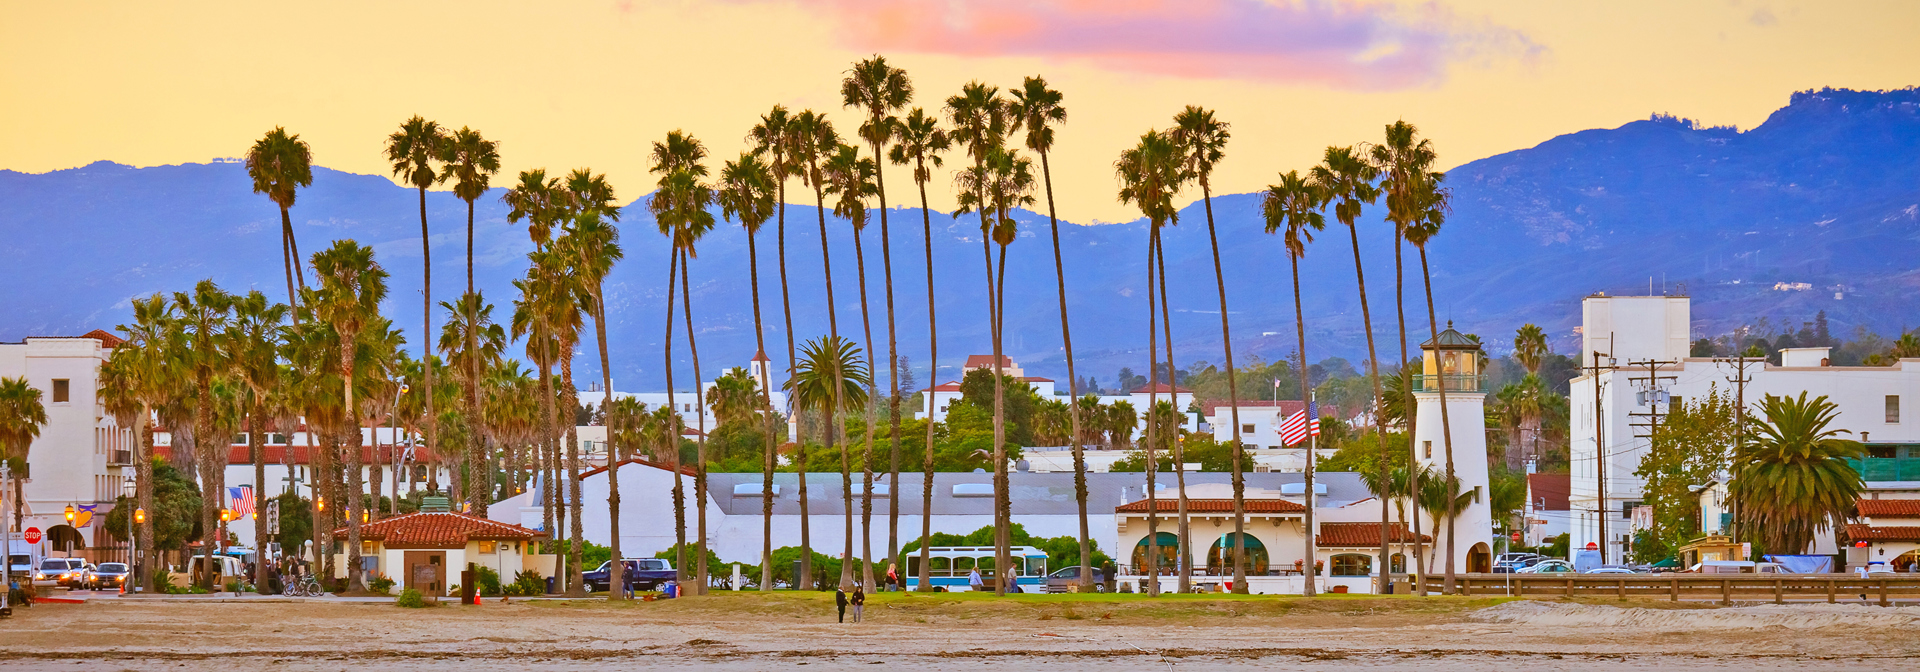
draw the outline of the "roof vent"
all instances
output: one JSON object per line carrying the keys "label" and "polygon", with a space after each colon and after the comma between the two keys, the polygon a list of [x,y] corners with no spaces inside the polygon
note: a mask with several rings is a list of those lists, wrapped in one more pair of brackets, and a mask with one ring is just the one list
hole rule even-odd
{"label": "roof vent", "polygon": [[964,497],[990,497],[994,495],[993,485],[989,483],[963,483],[952,486],[952,496],[957,498]]}
{"label": "roof vent", "polygon": [[[1280,488],[1281,495],[1304,495],[1305,491],[1305,483],[1283,483]],[[1328,491],[1325,483],[1314,483],[1314,493],[1317,495],[1325,495]]]}

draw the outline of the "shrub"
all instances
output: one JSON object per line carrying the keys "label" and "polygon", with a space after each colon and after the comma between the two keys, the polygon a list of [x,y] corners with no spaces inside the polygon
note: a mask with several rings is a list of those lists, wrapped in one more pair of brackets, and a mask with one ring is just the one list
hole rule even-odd
{"label": "shrub", "polygon": [[370,583],[370,587],[372,591],[382,593],[389,593],[395,584],[394,580],[382,574],[375,574]]}
{"label": "shrub", "polygon": [[431,606],[417,589],[407,588],[401,592],[396,601],[396,606],[408,608],[422,608]]}
{"label": "shrub", "polygon": [[534,570],[522,570],[515,575],[514,582],[505,588],[506,594],[516,596],[535,596],[544,595],[546,588],[546,579]]}
{"label": "shrub", "polygon": [[497,571],[489,567],[480,566],[475,569],[476,589],[481,596],[501,596],[501,578]]}
{"label": "shrub", "polygon": [[223,591],[237,593],[244,591],[243,583],[238,579],[231,579],[223,587]]}
{"label": "shrub", "polygon": [[174,594],[176,588],[172,581],[172,573],[164,568],[155,571],[152,583],[153,591],[161,593]]}

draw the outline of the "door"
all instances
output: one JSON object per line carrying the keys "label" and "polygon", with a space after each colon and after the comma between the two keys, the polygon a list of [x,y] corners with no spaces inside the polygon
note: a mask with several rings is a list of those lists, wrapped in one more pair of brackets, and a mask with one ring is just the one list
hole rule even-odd
{"label": "door", "polygon": [[405,551],[403,561],[407,568],[405,587],[417,590],[425,595],[436,596],[445,594],[445,568],[444,551]]}

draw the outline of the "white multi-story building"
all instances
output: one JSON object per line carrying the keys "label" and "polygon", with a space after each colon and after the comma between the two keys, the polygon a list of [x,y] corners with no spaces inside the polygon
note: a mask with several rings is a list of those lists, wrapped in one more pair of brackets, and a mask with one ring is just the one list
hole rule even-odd
{"label": "white multi-story building", "polygon": [[[1192,391],[1186,388],[1157,382],[1141,387],[1125,395],[1103,395],[1096,397],[1102,406],[1124,401],[1130,403],[1140,415],[1141,423],[1135,427],[1135,438],[1143,431],[1146,414],[1152,400],[1169,401],[1186,416],[1183,422],[1188,430],[1195,430],[1200,422],[1198,414],[1186,412],[1195,399]],[[936,423],[944,421],[950,408],[963,397],[960,381],[950,381],[922,390],[922,406],[913,414],[916,419],[931,416]],[[1002,356],[1001,374],[1026,382],[1036,395],[1045,400],[1071,401],[1068,390],[1058,389],[1054,380],[1042,377],[1025,376],[1022,368],[1010,358]],[[992,369],[994,358],[990,355],[970,355],[962,370]]]}
{"label": "white multi-story building", "polygon": [[[640,401],[650,410],[671,405],[690,431],[698,431],[703,427],[709,432],[718,427],[719,420],[713,409],[713,393],[718,381],[710,380],[701,383],[701,394],[690,391],[676,391],[670,396],[668,392],[612,392],[612,398],[631,398]],[[757,352],[747,366],[748,375],[759,385],[764,380],[770,388],[768,394],[773,410],[790,419],[787,395],[782,389],[784,382],[775,378],[769,359],[764,352]],[[583,403],[593,401],[603,407],[607,395],[596,390],[580,392]],[[597,447],[603,449],[605,442],[604,430],[599,430],[595,445],[582,445],[590,452]],[[797,424],[788,422],[788,441],[796,440]],[[582,437],[583,442],[590,440]]]}
{"label": "white multi-story building", "polygon": [[[100,329],[79,337],[29,337],[18,343],[0,343],[0,377],[23,378],[39,392],[49,420],[27,450],[23,527],[38,529],[43,551],[92,557],[96,560],[124,559],[124,550],[90,554],[82,551],[124,544],[110,541],[104,529],[104,518],[123,491],[130,470],[135,432],[118,426],[114,418],[106,412],[99,395],[99,370],[122,340]],[[13,510],[11,489],[1,496],[10,519]],[[67,507],[73,507],[76,515],[70,524],[66,519]]]}
{"label": "white multi-story building", "polygon": [[[1832,366],[1825,347],[1782,350],[1782,364],[1690,357],[1690,299],[1671,296],[1611,297],[1597,294],[1583,301],[1582,366],[1600,365],[1597,375],[1591,368],[1571,382],[1571,547],[1599,546],[1609,563],[1623,556],[1632,535],[1632,510],[1642,501],[1644,480],[1633,474],[1650,447],[1646,424],[1682,400],[1696,400],[1709,394],[1742,395],[1749,413],[1755,413],[1766,395],[1826,397],[1839,408],[1832,428],[1851,432],[1846,437],[1865,442],[1873,458],[1862,465],[1869,498],[1920,491],[1920,467],[1905,475],[1900,461],[1920,456],[1920,421],[1915,420],[1913,405],[1920,396],[1920,359],[1904,359],[1891,366]],[[1836,553],[1833,535],[1822,533],[1808,553]],[[1720,529],[1720,521],[1705,521],[1707,530]]]}

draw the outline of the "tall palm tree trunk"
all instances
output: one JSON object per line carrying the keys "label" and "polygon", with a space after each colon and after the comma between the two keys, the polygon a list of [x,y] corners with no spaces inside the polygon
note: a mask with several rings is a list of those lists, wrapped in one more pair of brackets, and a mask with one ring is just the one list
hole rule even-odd
{"label": "tall palm tree trunk", "polygon": [[[136,495],[139,509],[150,512],[154,511],[153,455],[152,406],[143,401],[138,422],[138,455],[135,466],[136,478]],[[140,586],[146,586],[154,574],[153,569],[159,566],[159,553],[154,544],[154,530],[155,516],[150,515],[138,524],[138,544],[143,553],[142,561],[135,564],[133,581]],[[16,496],[15,503],[21,503],[20,499]]]}
{"label": "tall palm tree trunk", "polygon": [[295,288],[297,278],[299,287],[305,288],[304,271],[297,248],[294,231],[291,224],[289,208],[283,205],[280,209],[283,229],[283,251],[286,270],[289,300],[288,304],[292,309],[291,314],[295,323],[299,324],[303,319],[299,301],[299,295]]}
{"label": "tall palm tree trunk", "polygon": [[[1440,407],[1446,465],[1444,478],[1449,490],[1449,497],[1453,496],[1452,489],[1457,487],[1449,414],[1446,398],[1446,387],[1443,372],[1437,372],[1434,377]],[[1454,592],[1456,577],[1455,559],[1456,555],[1455,540],[1456,515],[1454,510],[1448,510],[1446,522],[1446,534],[1447,538],[1445,552],[1443,594],[1450,594]],[[1438,332],[1431,285],[1431,276],[1425,246],[1419,246],[1426,301],[1428,306],[1430,329],[1436,342]],[[1457,504],[1450,499],[1447,508],[1457,510]]]}
{"label": "tall palm tree trunk", "polygon": [[593,297],[595,326],[603,378],[604,397],[602,411],[606,419],[609,440],[607,461],[610,546],[611,557],[617,561],[610,564],[609,600],[624,600],[626,580],[622,552],[620,520],[621,508],[618,474],[621,463],[618,442],[621,428],[614,424],[619,415],[609,412],[614,398],[611,383],[609,346],[606,329],[606,312],[602,290],[596,286]]}
{"label": "tall palm tree trunk", "polygon": [[[872,143],[874,149],[876,186],[880,214],[883,272],[887,314],[888,360],[890,391],[888,406],[890,434],[889,494],[887,498],[888,516],[888,536],[886,550],[886,558],[890,565],[899,565],[899,511],[898,498],[900,466],[901,392],[899,385],[896,320],[891,269],[889,214],[884,176],[885,154],[883,144],[876,141]],[[875,588],[869,575],[868,590]],[[869,346],[869,359],[873,359],[873,352]],[[868,433],[873,432],[870,419]]]}
{"label": "tall palm tree trunk", "polygon": [[704,390],[698,358],[697,343],[691,315],[690,295],[691,290],[687,275],[692,257],[683,251],[680,272],[682,288],[682,315],[685,320],[690,358],[695,379],[697,446],[695,472],[695,505],[697,509],[697,546],[698,550],[695,595],[706,595],[709,582],[707,535],[707,465]]}
{"label": "tall palm tree trunk", "polygon": [[[226,441],[215,440],[212,414],[211,377],[210,372],[202,371],[197,376],[197,390],[199,401],[196,405],[196,452],[200,452],[198,468],[201,488],[203,493],[202,516],[203,527],[201,576],[198,581],[202,588],[212,591],[216,572],[209,571],[213,566],[211,558],[215,550],[220,521],[218,514],[225,493],[219,488],[217,471],[224,471]],[[217,449],[218,465],[213,467]]]}
{"label": "tall palm tree trunk", "polygon": [[[1351,222],[1345,222],[1349,230],[1355,262],[1357,280],[1365,330],[1368,344],[1368,369],[1374,403],[1372,414],[1381,449],[1378,467],[1383,479],[1389,463],[1384,420],[1380,411],[1379,401],[1383,399],[1379,382],[1379,369],[1362,264],[1356,226]],[[1379,559],[1377,566],[1376,594],[1385,594],[1389,591],[1391,576],[1387,571],[1389,556],[1389,517],[1385,507],[1380,509]]]}
{"label": "tall palm tree trunk", "polygon": [[[1309,597],[1316,595],[1317,543],[1314,518],[1314,459],[1311,436],[1305,462],[1303,496],[1305,504],[1302,525],[1304,545],[1302,565],[1303,595]],[[1299,358],[1299,381],[1302,404],[1311,404],[1312,396],[1311,386],[1306,367],[1306,346],[1303,309],[1297,255],[1289,254],[1293,285]],[[1304,418],[1305,422],[1312,423],[1317,418]]]}
{"label": "tall palm tree trunk", "polygon": [[341,359],[345,416],[351,444],[344,447],[348,450],[346,475],[349,495],[345,510],[348,535],[348,591],[366,591],[366,583],[361,561],[361,540],[360,517],[366,506],[362,485],[362,444],[358,411],[353,383],[353,376],[356,354],[354,345],[357,333],[348,332],[341,335]]}
{"label": "tall palm tree trunk", "polygon": [[1223,272],[1210,197],[1210,184],[1203,177],[1201,184],[1203,191],[1203,201],[1207,217],[1209,241],[1212,253],[1221,313],[1223,344],[1227,369],[1233,443],[1231,460],[1235,541],[1232,548],[1233,564],[1233,593],[1247,594],[1246,580],[1247,562],[1245,544],[1244,470],[1240,418],[1238,412],[1237,377],[1232,351],[1229,319]]}
{"label": "tall palm tree trunk", "polygon": [[585,542],[582,517],[583,508],[581,478],[582,467],[576,423],[571,421],[574,409],[579,407],[578,395],[571,368],[572,356],[569,348],[560,357],[563,389],[567,402],[567,422],[565,459],[567,468],[569,523],[570,527],[569,564],[569,589],[576,595],[583,597],[586,593],[582,577],[582,547]]}
{"label": "tall palm tree trunk", "polygon": [[865,413],[865,440],[863,464],[864,481],[861,506],[861,558],[860,567],[862,584],[870,591],[875,589],[871,540],[873,472],[872,466],[875,426],[876,372],[871,370],[874,363],[872,333],[865,275],[864,256],[861,230],[856,228],[854,234],[857,276],[861,301],[864,344],[869,359],[870,369],[867,386],[868,396]]}
{"label": "tall palm tree trunk", "polygon": [[[481,379],[477,340],[478,328],[476,311],[480,302],[461,301],[467,308],[467,331],[469,414],[471,425],[467,485],[469,501],[476,516],[486,517],[493,494],[491,461],[492,457],[485,434],[482,430],[485,421],[480,396]],[[474,278],[474,202],[468,199],[466,264],[467,296],[476,296]],[[617,528],[617,517],[612,524]]]}
{"label": "tall palm tree trunk", "polygon": [[[1403,372],[1403,376],[1408,382],[1404,389],[1404,414],[1408,472],[1407,488],[1414,505],[1415,511],[1410,522],[1411,526],[1414,562],[1415,589],[1419,595],[1426,596],[1426,566],[1423,552],[1418,507],[1419,478],[1422,470],[1415,468],[1418,463],[1412,423],[1416,400],[1412,392],[1411,373]],[[1403,368],[1410,365],[1404,304],[1404,279],[1403,248],[1404,236],[1402,227],[1396,225],[1394,237],[1395,267],[1395,298],[1399,335],[1400,361]]]}
{"label": "tall palm tree trunk", "polygon": [[1088,493],[1076,369],[1071,336],[1061,248],[1054,197],[1051,182],[1048,152],[1041,150],[1040,155],[1054,257],[1063,342],[1068,376],[1070,432],[1075,475],[1074,483],[1079,525],[1079,550],[1080,562],[1078,587],[1083,593],[1092,587],[1090,530],[1088,514]]}
{"label": "tall palm tree trunk", "polygon": [[541,472],[543,519],[543,530],[550,532],[550,539],[558,539],[562,536],[555,522],[556,510],[559,506],[558,483],[553,477],[552,465],[557,463],[553,458],[554,439],[559,432],[554,401],[556,396],[552,383],[552,371],[549,333],[543,327],[538,335],[542,343],[538,360],[540,383],[540,395],[539,412],[542,419],[538,424],[539,434],[537,447],[537,470]]}
{"label": "tall palm tree trunk", "polygon": [[[790,393],[788,400],[791,424],[794,429],[795,447],[793,461],[797,479],[797,498],[800,514],[800,575],[793,577],[792,587],[796,590],[813,588],[812,575],[812,551],[810,535],[810,518],[806,476],[805,439],[798,431],[803,414],[792,409],[792,398]],[[787,350],[789,363],[788,376],[790,381],[798,368],[785,251],[785,193],[786,181],[782,178],[779,185],[779,203],[777,209],[777,252]]]}
{"label": "tall palm tree trunk", "polygon": [[[920,572],[918,589],[922,592],[934,592],[930,572],[930,548],[934,477],[935,425],[935,406],[933,388],[938,386],[937,329],[932,234],[925,182],[915,177],[922,207],[927,280],[929,329],[929,384],[925,397],[927,412],[925,417],[926,425],[925,453],[923,463],[922,531],[919,546],[919,562]],[[916,157],[916,176],[925,174],[923,158]]]}
{"label": "tall palm tree trunk", "polygon": [[677,274],[681,255],[677,243],[669,251],[670,259],[668,277],[667,315],[665,321],[666,332],[663,349],[664,368],[667,392],[668,425],[663,432],[663,439],[668,449],[670,465],[674,476],[674,484],[672,489],[676,536],[674,567],[678,584],[685,585],[687,577],[685,564],[686,540],[685,503],[680,460],[680,435],[678,414],[680,410],[675,397],[672,367],[672,335],[674,328],[674,297],[677,286]]}
{"label": "tall palm tree trunk", "polygon": [[424,372],[425,402],[425,411],[427,418],[427,445],[437,453],[442,449],[437,439],[438,418],[434,406],[435,394],[432,339],[434,333],[432,317],[430,236],[425,205],[425,187],[417,187],[418,203],[422,232],[423,262],[423,354],[422,359]]}
{"label": "tall palm tree trunk", "polygon": [[[773,582],[771,555],[774,549],[772,541],[772,512],[774,500],[774,472],[776,465],[778,442],[774,435],[773,409],[770,396],[770,360],[761,364],[758,382],[761,394],[763,430],[763,482],[762,495],[763,521],[763,548],[759,586],[761,591],[771,591]],[[750,277],[757,355],[765,358],[764,329],[761,310],[757,266],[757,249],[754,231],[749,230],[747,240],[749,247]]]}
{"label": "tall palm tree trunk", "polygon": [[994,280],[995,323],[993,330],[995,397],[996,535],[996,564],[997,594],[1004,595],[1007,588],[1017,580],[1017,569],[1011,556],[1010,545],[1010,477],[1005,442],[1004,406],[1005,400],[1003,377],[1004,278],[1006,247],[1003,243],[1000,247],[998,268]]}
{"label": "tall palm tree trunk", "polygon": [[[839,586],[843,590],[851,590],[853,581],[853,529],[850,466],[846,446],[837,446],[840,450],[844,529],[844,545]],[[839,343],[837,327],[837,308],[834,301],[830,253],[826,225],[823,187],[819,179],[813,179],[825,282],[831,341]],[[841,394],[845,375],[836,363],[833,373],[833,387],[830,394],[830,406],[824,414],[827,427],[825,434],[828,450],[834,450],[837,434],[835,425],[842,406]]]}
{"label": "tall palm tree trunk", "polygon": [[1157,441],[1154,411],[1158,398],[1158,306],[1154,298],[1153,288],[1157,276],[1154,263],[1159,242],[1157,232],[1161,222],[1151,222],[1146,266],[1147,272],[1147,292],[1149,315],[1149,373],[1147,385],[1149,396],[1142,449],[1145,454],[1146,483],[1144,487],[1147,505],[1147,552],[1145,557],[1149,596],[1156,597],[1160,594],[1160,579],[1158,533],[1159,518],[1157,509],[1156,466]]}
{"label": "tall palm tree trunk", "polygon": [[[1179,563],[1178,589],[1181,594],[1191,593],[1191,577],[1193,565],[1190,531],[1189,502],[1185,487],[1183,437],[1177,433],[1168,438],[1172,446],[1178,498],[1178,533]],[[1175,406],[1176,413],[1184,411],[1178,407],[1177,368],[1172,347],[1170,306],[1167,297],[1164,257],[1164,240],[1155,245],[1162,319],[1161,323],[1168,374],[1169,396]],[[1156,238],[1164,238],[1157,231]]]}
{"label": "tall palm tree trunk", "polygon": [[[254,510],[257,514],[253,517],[255,548],[264,549],[268,534],[267,521],[265,515],[260,515],[261,503],[265,496],[265,464],[261,433],[265,426],[261,406],[256,397],[250,407],[248,426],[249,448],[250,457],[254,467]],[[271,594],[268,578],[268,562],[261,561],[255,563],[254,583],[259,594]],[[258,394],[250,391],[250,397]],[[257,557],[265,559],[263,554]]]}

